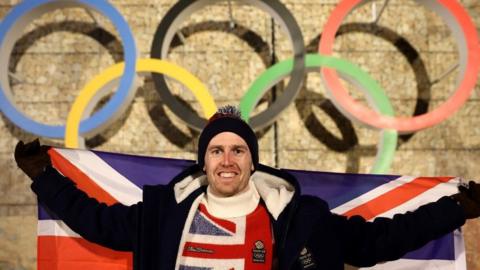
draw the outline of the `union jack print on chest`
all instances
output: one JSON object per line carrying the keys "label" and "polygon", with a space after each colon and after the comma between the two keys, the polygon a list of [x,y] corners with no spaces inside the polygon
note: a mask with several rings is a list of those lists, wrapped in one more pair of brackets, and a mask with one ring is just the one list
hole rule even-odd
{"label": "union jack print on chest", "polygon": [[180,270],[207,269],[217,270],[224,269],[246,269],[250,270],[265,269],[271,269],[273,253],[273,241],[269,216],[264,206],[260,204],[254,211],[246,216],[224,219],[217,218],[209,214],[205,206],[200,204],[194,215],[193,219],[185,239],[180,266]]}

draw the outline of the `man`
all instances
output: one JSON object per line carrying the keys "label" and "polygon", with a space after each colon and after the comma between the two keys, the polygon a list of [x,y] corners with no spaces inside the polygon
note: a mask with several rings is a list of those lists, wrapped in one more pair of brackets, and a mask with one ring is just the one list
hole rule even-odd
{"label": "man", "polygon": [[197,163],[176,176],[168,185],[146,186],[143,191],[143,201],[129,207],[119,204],[109,206],[99,203],[76,188],[75,184],[58,173],[50,164],[46,146],[41,146],[37,141],[25,145],[20,141],[15,150],[15,158],[19,167],[33,180],[32,187],[38,198],[74,230],[89,240],[113,249],[134,251],[134,269],[295,269],[343,269],[344,262],[355,266],[371,266],[379,262],[397,259],[407,252],[418,248],[430,241],[463,225],[466,218],[480,217],[480,185],[471,182],[468,187],[461,187],[459,193],[420,207],[416,211],[394,216],[392,219],[378,218],[369,223],[359,216],[348,218],[331,213],[323,200],[310,196],[302,195],[297,181],[289,173],[259,164],[257,138],[249,126],[243,121],[235,108],[228,106],[219,110],[209,121],[199,138]]}

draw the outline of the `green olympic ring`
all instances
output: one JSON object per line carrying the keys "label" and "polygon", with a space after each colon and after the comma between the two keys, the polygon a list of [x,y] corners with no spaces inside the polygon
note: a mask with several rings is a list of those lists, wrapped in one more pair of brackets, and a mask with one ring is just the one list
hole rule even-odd
{"label": "green olympic ring", "polygon": [[[394,116],[394,110],[390,103],[388,98],[378,83],[367,73],[354,64],[343,59],[315,54],[306,54],[306,71],[320,71],[319,67],[334,69],[340,72],[342,77],[357,87],[364,92],[370,105],[383,115],[390,116]],[[289,59],[278,63],[265,70],[253,83],[240,102],[240,110],[245,121],[247,122],[252,112],[266,91],[291,74],[293,67],[293,60]],[[371,173],[383,173],[387,171],[391,165],[396,148],[399,133],[395,130],[383,129],[381,132],[381,139],[377,146],[377,153]]]}

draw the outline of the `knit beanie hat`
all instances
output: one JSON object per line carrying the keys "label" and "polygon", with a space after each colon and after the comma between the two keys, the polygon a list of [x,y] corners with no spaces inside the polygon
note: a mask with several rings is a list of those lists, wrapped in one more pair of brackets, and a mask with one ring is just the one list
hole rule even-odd
{"label": "knit beanie hat", "polygon": [[219,110],[209,119],[207,124],[201,133],[198,143],[198,154],[197,163],[202,169],[204,166],[204,161],[207,147],[211,139],[218,134],[224,132],[233,132],[242,138],[248,146],[252,159],[254,169],[256,169],[259,161],[258,152],[258,145],[257,138],[254,132],[251,128],[241,117],[240,111],[233,106],[229,105],[217,109]]}

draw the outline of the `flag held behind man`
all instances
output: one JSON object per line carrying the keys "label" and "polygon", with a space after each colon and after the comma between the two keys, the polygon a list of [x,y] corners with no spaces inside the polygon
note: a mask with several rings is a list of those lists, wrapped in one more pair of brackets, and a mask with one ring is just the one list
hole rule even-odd
{"label": "flag held behind man", "polygon": [[[370,220],[376,217],[390,217],[397,213],[401,213],[412,210],[425,203],[436,200],[442,196],[456,193],[459,179],[452,177],[413,177],[405,176],[356,174],[287,170],[298,179],[303,193],[320,197],[328,202],[333,212],[349,216],[358,214]],[[193,163],[193,161],[130,155],[103,152],[54,148],[49,151],[54,166],[64,175],[76,182],[77,186],[98,200],[110,205],[119,202],[126,205],[134,204],[142,199],[142,187],[146,185],[167,184],[174,176]],[[89,242],[71,230],[40,204],[39,209],[38,244],[38,270],[47,270],[86,269],[93,270],[100,269],[115,270],[132,269],[132,253],[114,251]],[[463,238],[458,231],[431,242],[422,248],[407,254],[400,260],[377,265],[371,269],[403,269],[407,268],[424,269],[466,270]]]}

